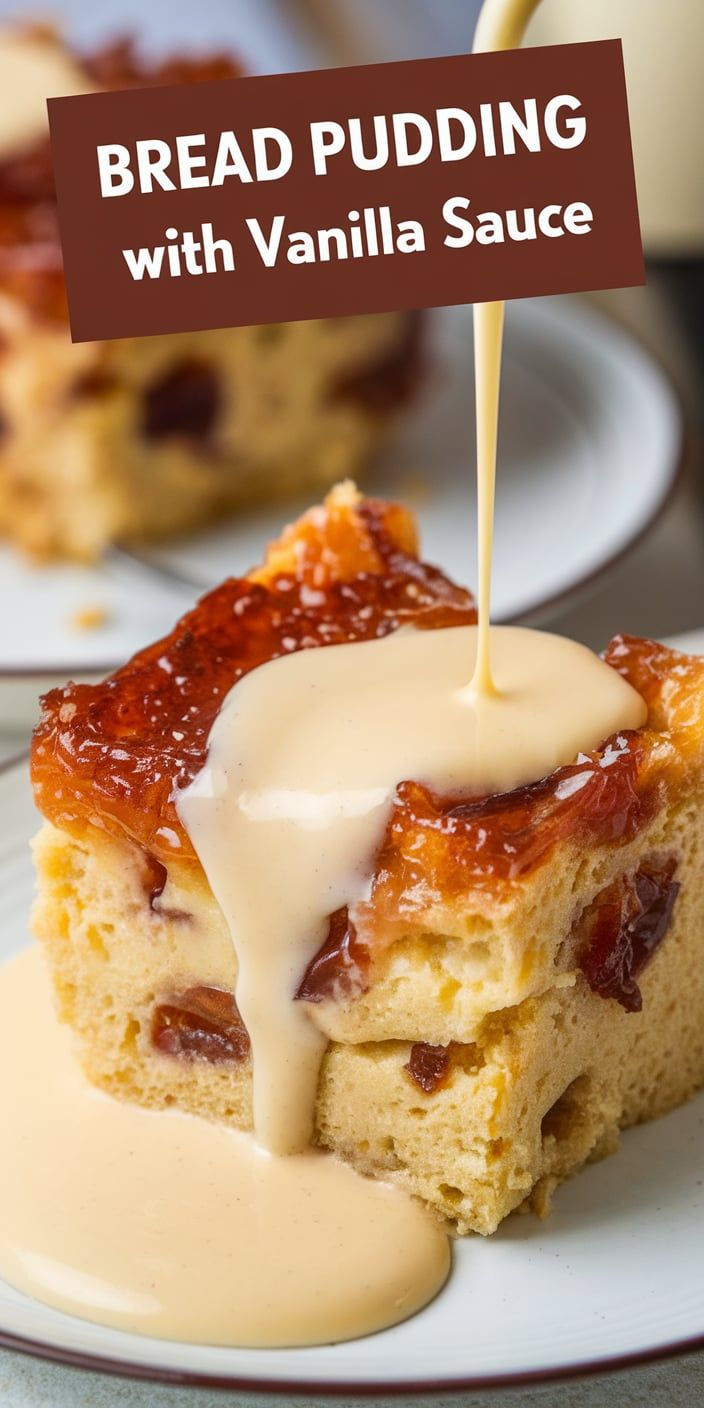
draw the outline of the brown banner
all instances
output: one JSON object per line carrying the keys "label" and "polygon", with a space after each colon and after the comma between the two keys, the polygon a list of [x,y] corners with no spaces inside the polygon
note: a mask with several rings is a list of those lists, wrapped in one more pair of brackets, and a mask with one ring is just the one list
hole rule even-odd
{"label": "brown banner", "polygon": [[621,286],[644,282],[621,47],[617,40],[488,54],[93,94],[50,100],[49,112],[73,339],[102,339]]}

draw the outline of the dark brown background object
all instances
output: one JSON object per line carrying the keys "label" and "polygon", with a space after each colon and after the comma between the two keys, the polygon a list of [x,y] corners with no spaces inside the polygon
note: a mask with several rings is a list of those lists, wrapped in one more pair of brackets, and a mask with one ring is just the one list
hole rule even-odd
{"label": "dark brown background object", "polygon": [[[75,341],[280,321],[629,285],[644,282],[620,42],[610,41],[483,55],[446,58],[78,96],[48,102],[72,332]],[[476,115],[480,102],[537,100],[538,112],[558,93],[578,96],[588,123],[583,144],[567,151],[544,143],[542,151],[485,157],[480,144],[467,159],[443,163],[436,152],[422,165],[363,172],[355,168],[347,148],[332,160],[326,177],[313,174],[309,122],[359,117],[369,133],[375,113],[414,112],[433,120],[436,107],[461,106]],[[282,127],[294,144],[291,171],[280,180],[245,185],[233,177],[220,186],[101,198],[95,146],[158,137],[174,145],[175,136],[205,132],[211,161],[221,129],[234,129],[249,162],[251,129],[258,126]],[[585,201],[595,213],[591,233],[483,246],[475,241],[463,250],[444,247],[443,201],[456,194],[471,198],[470,213]],[[348,225],[348,211],[389,205],[393,221],[419,219],[425,229],[426,251],[292,265],[286,258],[288,232]],[[232,241],[236,270],[134,281],[120,251],[162,245],[166,228],[199,232],[203,222],[212,224],[214,236]],[[267,230],[276,214],[286,215],[285,233],[276,267],[265,268],[244,223],[256,216]]]}

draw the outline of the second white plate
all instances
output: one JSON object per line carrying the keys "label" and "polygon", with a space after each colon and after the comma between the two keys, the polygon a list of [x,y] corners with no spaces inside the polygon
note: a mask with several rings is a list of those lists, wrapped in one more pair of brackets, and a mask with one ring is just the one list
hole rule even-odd
{"label": "second white plate", "polygon": [[[638,344],[577,299],[519,301],[508,308],[498,479],[493,603],[495,620],[542,616],[549,607],[587,585],[643,532],[662,506],[677,472],[681,438],[680,411],[668,381]],[[7,607],[0,635],[0,728],[24,727],[34,718],[38,692],[68,678],[95,678],[124,662],[134,651],[168,631],[199,591],[260,561],[266,542],[309,503],[304,498],[245,514],[228,524],[140,553],[142,559],[115,551],[95,569],[62,564],[35,568],[7,547],[0,547],[0,590]],[[470,308],[458,307],[430,313],[430,381],[416,411],[406,419],[363,486],[370,492],[407,501],[419,514],[423,555],[462,582],[476,582],[475,551],[473,375]]]}
{"label": "second white plate", "polygon": [[[648,354],[630,337],[578,299],[521,300],[508,307],[501,411],[493,595],[494,618],[499,621],[534,615],[584,585],[623,552],[655,517],[674,479],[679,460],[682,432],[679,408],[670,384]],[[429,313],[431,379],[416,411],[407,417],[392,445],[363,483],[367,492],[407,501],[419,514],[423,555],[463,583],[476,583],[475,466],[471,308],[453,307]],[[278,533],[282,522],[306,508],[305,499],[252,512],[227,525],[147,550],[147,559],[192,583],[209,587],[228,574],[239,574],[260,559],[264,543]]]}

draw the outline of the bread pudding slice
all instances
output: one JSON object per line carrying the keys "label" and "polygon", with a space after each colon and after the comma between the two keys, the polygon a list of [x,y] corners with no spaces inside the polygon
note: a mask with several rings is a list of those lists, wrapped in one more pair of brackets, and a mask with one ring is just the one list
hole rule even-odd
{"label": "bread pudding slice", "polygon": [[[620,1128],[674,1107],[704,1082],[704,770],[704,663],[647,641],[616,637],[604,656],[648,703],[645,727],[616,737],[547,777],[504,795],[444,799],[412,779],[400,782],[367,902],[330,915],[327,939],[301,978],[296,1000],[311,1004],[329,1040],[317,1096],[316,1139],[361,1170],[398,1181],[454,1223],[459,1232],[491,1233],[511,1210],[527,1202],[542,1211],[555,1183],[616,1146]],[[33,925],[46,950],[61,1014],[77,1034],[80,1057],[89,1078],[115,1095],[156,1107],[174,1106],[243,1128],[251,1127],[250,1044],[235,1002],[236,959],[229,933],[179,818],[174,800],[203,766],[209,730],[226,692],[245,672],[287,651],[372,639],[408,624],[427,629],[475,621],[471,596],[418,559],[414,522],[401,507],[363,499],[343,485],[270,547],[264,566],[209,593],[162,641],[143,651],[102,685],[68,685],[47,695],[33,745],[32,770],[36,801],[47,820],[34,845],[40,885]]]}
{"label": "bread pudding slice", "polygon": [[[413,396],[420,374],[419,322],[415,314],[399,313],[78,344],[70,342],[48,136],[42,129],[16,150],[0,146],[0,531],[34,555],[92,559],[112,540],[170,535],[259,500],[306,491],[317,494],[347,474],[358,473],[382,440],[395,412]],[[14,45],[13,60],[40,63],[69,91],[234,77],[240,71],[231,58],[175,59],[150,67],[139,60],[129,42],[86,56],[72,55],[51,30],[11,30],[0,35],[0,46]]]}

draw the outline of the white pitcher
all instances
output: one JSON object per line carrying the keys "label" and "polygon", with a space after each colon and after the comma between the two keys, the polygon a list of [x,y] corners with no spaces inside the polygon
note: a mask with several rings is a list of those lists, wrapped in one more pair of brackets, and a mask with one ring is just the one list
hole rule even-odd
{"label": "white pitcher", "polygon": [[704,57],[704,0],[543,0],[529,29],[528,42],[542,44],[620,37],[623,43],[639,203],[644,242],[649,255],[684,259],[704,253],[704,90],[702,80]]}

